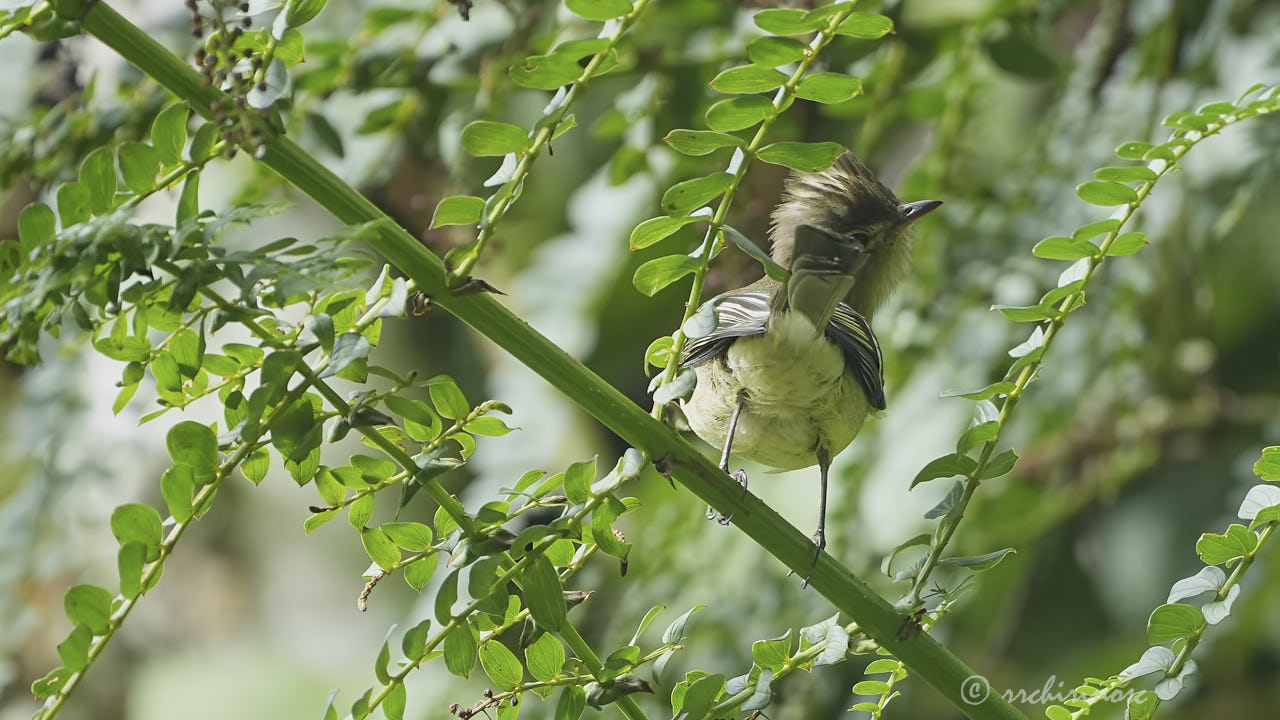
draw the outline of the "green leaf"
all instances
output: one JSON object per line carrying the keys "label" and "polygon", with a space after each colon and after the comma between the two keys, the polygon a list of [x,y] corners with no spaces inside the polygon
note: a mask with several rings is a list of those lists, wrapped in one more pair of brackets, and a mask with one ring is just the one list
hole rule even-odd
{"label": "green leaf", "polygon": [[198,216],[200,211],[199,206],[199,183],[200,173],[192,172],[185,177],[176,210],[176,220],[179,225]]}
{"label": "green leaf", "polygon": [[662,210],[670,215],[685,215],[724,193],[734,183],[734,176],[728,173],[717,173],[707,176],[678,183],[667,189],[662,196],[661,204]]}
{"label": "green leaf", "polygon": [[801,61],[808,54],[809,48],[807,44],[794,38],[780,37],[761,37],[750,42],[747,47],[747,56],[752,63],[767,67],[775,67]]}
{"label": "green leaf", "polygon": [[674,233],[682,227],[697,221],[703,218],[693,216],[671,217],[664,216],[649,219],[639,224],[632,232],[630,238],[630,249],[636,250],[651,246]]}
{"label": "green leaf", "polygon": [[780,165],[804,172],[820,172],[829,169],[837,158],[846,151],[839,143],[829,142],[810,143],[802,142],[777,142],[761,148],[757,154],[760,160],[773,164]]}
{"label": "green leaf", "polygon": [[877,680],[865,680],[857,683],[852,687],[852,692],[857,695],[877,696],[889,690],[889,686],[885,682]]}
{"label": "green leaf", "polygon": [[366,528],[361,529],[361,541],[369,557],[385,571],[390,571],[400,559],[401,555],[396,545],[387,534],[379,528]]}
{"label": "green leaf", "polygon": [[691,683],[685,693],[680,713],[677,717],[681,720],[702,720],[707,717],[716,699],[724,688],[725,684],[725,678],[723,674],[704,675]]}
{"label": "green leaf", "polygon": [[56,221],[53,211],[46,205],[42,203],[32,203],[23,208],[18,217],[18,233],[23,254],[29,253],[34,248],[52,244],[56,233]]}
{"label": "green leaf", "polygon": [[896,546],[882,558],[880,571],[887,576],[894,577],[892,570],[893,563],[897,556],[903,551],[913,547],[922,546],[928,546],[931,541],[931,535],[928,533],[922,533],[902,542]]}
{"label": "green leaf", "polygon": [[121,595],[128,599],[136,598],[142,591],[141,582],[142,574],[150,550],[146,545],[135,542],[130,542],[122,545],[118,554],[118,569],[121,586]]}
{"label": "green leaf", "polygon": [[790,631],[777,638],[756,641],[752,645],[752,658],[755,665],[777,671],[785,665],[790,655]]}
{"label": "green leaf", "polygon": [[458,225],[474,225],[480,222],[485,203],[484,199],[474,196],[451,196],[441,200],[435,210],[430,225],[431,229],[443,226]]}
{"label": "green leaf", "polygon": [[461,142],[467,152],[476,157],[501,156],[510,153],[517,153],[528,149],[530,142],[526,131],[514,125],[498,122],[479,120],[470,123],[462,129]]}
{"label": "green leaf", "polygon": [[719,92],[727,94],[749,94],[769,91],[781,86],[788,80],[787,76],[773,68],[753,64],[731,68],[723,71],[710,81],[710,85]]}
{"label": "green leaf", "polygon": [[496,639],[490,639],[479,646],[479,660],[485,672],[496,687],[505,691],[511,691],[517,689],[523,679],[523,669],[519,661],[511,651]]}
{"label": "green leaf", "polygon": [[1105,207],[1130,204],[1137,201],[1137,194],[1134,189],[1116,182],[1092,181],[1084,183],[1077,187],[1076,193],[1079,198],[1089,203]]}
{"label": "green leaf", "polygon": [[213,432],[206,426],[193,421],[184,421],[171,428],[166,437],[166,445],[170,456],[175,464],[190,466],[194,484],[203,485],[215,481],[218,462],[217,439]]}
{"label": "green leaf", "polygon": [[767,9],[756,12],[752,19],[758,27],[768,32],[782,36],[803,34],[819,30],[827,24],[820,18],[812,17],[807,18],[804,10],[789,8],[785,9]]}
{"label": "green leaf", "polygon": [[840,23],[836,30],[837,34],[863,39],[878,39],[893,31],[893,23],[891,19],[882,15],[871,13],[855,12]]}
{"label": "green leaf", "polygon": [[75,624],[87,626],[94,635],[103,635],[109,630],[112,596],[103,588],[90,585],[79,585],[69,589],[64,597],[64,605],[67,616]]}
{"label": "green leaf", "polygon": [[1119,228],[1121,224],[1120,220],[1115,218],[1111,218],[1106,220],[1089,223],[1079,227],[1072,235],[1073,238],[1079,240],[1090,240],[1095,237],[1109,233]]}
{"label": "green leaf", "polygon": [[861,93],[862,89],[862,83],[860,79],[840,73],[828,72],[821,72],[808,75],[803,78],[796,88],[795,93],[799,98],[827,104],[844,102]]}
{"label": "green leaf", "polygon": [[1118,166],[1101,168],[1095,171],[1094,176],[1099,180],[1125,183],[1130,182],[1146,182],[1156,180],[1157,176],[1148,166]]}
{"label": "green leaf", "polygon": [[325,7],[327,0],[296,0],[287,5],[286,25],[290,28],[297,28],[315,18]]}
{"label": "green leaf", "polygon": [[84,669],[88,663],[88,655],[92,642],[93,634],[88,627],[82,624],[78,624],[64,641],[57,646],[58,655],[66,670],[78,672]]}
{"label": "green leaf", "polygon": [[193,507],[194,485],[189,466],[176,466],[165,471],[161,479],[161,491],[167,507],[176,522],[186,523],[193,515]]}
{"label": "green leaf", "polygon": [[570,502],[578,504],[587,502],[591,496],[590,486],[597,472],[597,459],[593,458],[588,461],[572,463],[565,471],[564,486],[565,493]]}
{"label": "green leaf", "polygon": [[921,483],[940,478],[950,477],[958,475],[964,475],[975,469],[976,463],[966,456],[958,454],[951,454],[937,458],[926,465],[915,477],[910,484],[911,489]]}
{"label": "green leaf", "polygon": [[1112,256],[1119,256],[1132,255],[1140,250],[1148,244],[1145,233],[1139,232],[1131,232],[1122,234],[1116,237],[1107,248],[1107,255]]}
{"label": "green leaf", "polygon": [[630,0],[566,0],[565,4],[573,13],[590,20],[603,21],[629,14],[633,9]]}
{"label": "green leaf", "polygon": [[1100,251],[1097,246],[1085,239],[1070,238],[1063,236],[1055,236],[1041,240],[1033,247],[1032,252],[1036,257],[1054,260],[1075,260],[1096,255]]}
{"label": "green leaf", "polygon": [[156,510],[149,505],[135,504],[127,504],[116,508],[113,512],[110,521],[112,533],[122,545],[133,542],[158,550],[162,540],[162,521]]}
{"label": "green leaf", "polygon": [[562,642],[551,633],[543,632],[525,649],[526,663],[531,675],[540,682],[549,682],[560,674],[562,668],[566,658]]}
{"label": "green leaf", "polygon": [[135,141],[126,141],[120,145],[117,153],[121,175],[125,184],[130,190],[139,195],[147,194],[156,188],[156,175],[160,165],[160,156],[154,147]]}
{"label": "green leaf", "polygon": [[1015,450],[1011,449],[990,460],[987,464],[978,474],[978,480],[985,480],[1003,476],[1012,470],[1018,460],[1018,456]]}
{"label": "green leaf", "polygon": [[942,559],[940,564],[967,568],[975,572],[991,569],[1001,562],[1007,555],[1016,554],[1016,550],[1011,547],[978,556],[964,557],[954,557]]}
{"label": "green leaf", "polygon": [[705,117],[708,127],[715,131],[728,132],[745,129],[757,124],[776,111],[773,105],[767,98],[756,95],[734,97],[719,101],[711,106],[706,112]]}
{"label": "green leaf", "polygon": [[101,147],[88,154],[80,167],[78,176],[79,182],[90,192],[90,205],[94,213],[100,215],[110,210],[114,204],[117,182],[115,162],[111,148]]}
{"label": "green leaf", "polygon": [[89,220],[91,216],[90,204],[91,200],[89,190],[81,183],[73,181],[61,185],[57,192],[57,202],[58,214],[64,229]]}
{"label": "green leaf", "polygon": [[336,337],[330,357],[330,364],[317,375],[322,379],[336,375],[354,362],[366,359],[372,350],[372,344],[362,333],[348,332]]}
{"label": "green leaf", "polygon": [[486,416],[476,418],[465,424],[463,428],[465,431],[473,434],[488,437],[499,437],[507,434],[514,429],[509,427],[500,418]]}
{"label": "green leaf", "polygon": [[742,147],[746,144],[742,139],[726,133],[683,129],[672,130],[664,139],[667,144],[679,153],[692,156],[702,156],[724,147]]}
{"label": "green leaf", "polygon": [[376,502],[374,494],[370,493],[360,497],[351,503],[348,507],[348,519],[352,527],[358,530],[362,530],[367,524],[372,516]]}
{"label": "green leaf", "polygon": [[564,688],[558,699],[553,720],[579,720],[585,710],[586,705],[585,692],[582,685],[571,685]]}
{"label": "green leaf", "polygon": [[434,553],[407,565],[404,569],[405,580],[413,590],[420,592],[433,575],[439,560],[439,553]]}
{"label": "green leaf", "polygon": [[1264,449],[1258,461],[1254,464],[1253,469],[1254,473],[1260,478],[1266,481],[1276,482],[1280,480],[1280,446],[1272,446]]}
{"label": "green leaf", "polygon": [[683,255],[671,255],[650,260],[641,265],[636,271],[633,277],[633,284],[639,291],[647,296],[651,296],[684,276],[693,272],[700,266],[699,260]]}
{"label": "green leaf", "polygon": [[464,418],[470,413],[470,407],[462,391],[450,376],[441,375],[429,380],[428,389],[431,400],[440,416],[451,419],[459,419]]}
{"label": "green leaf", "polygon": [[1206,621],[1200,609],[1186,604],[1167,604],[1157,607],[1152,613],[1148,622],[1147,632],[1148,642],[1152,645],[1158,645],[1189,636],[1205,627]]}
{"label": "green leaf", "polygon": [[1000,426],[999,421],[985,421],[968,428],[962,435],[957,444],[957,453],[964,454],[975,448],[995,440],[999,434]]}
{"label": "green leaf", "polygon": [[433,541],[433,535],[431,530],[427,525],[416,522],[393,522],[380,525],[380,529],[398,546],[409,552],[420,552],[428,550],[431,546]]}
{"label": "green leaf", "polygon": [[521,573],[525,602],[532,617],[541,626],[550,630],[557,630],[564,624],[567,608],[559,579],[554,567],[545,555],[540,555]]}
{"label": "green leaf", "polygon": [[549,55],[531,56],[524,58],[521,65],[511,67],[509,73],[514,83],[522,87],[541,90],[554,90],[574,82],[580,77],[583,71],[576,58],[562,53],[553,53]]}
{"label": "green leaf", "polygon": [[[790,272],[773,260],[770,255],[739,231],[724,224],[722,231],[730,243],[761,263],[766,274],[771,278],[780,282],[784,283],[790,278]],[[715,317],[714,308],[710,306],[703,306],[707,307],[707,311],[713,324],[710,329],[700,335],[693,335],[686,331],[686,337],[692,338],[706,336],[714,327]]]}
{"label": "green leaf", "polygon": [[151,129],[151,141],[161,161],[166,165],[177,165],[183,162],[182,153],[187,141],[187,122],[190,108],[184,103],[179,103],[166,108],[156,116]]}
{"label": "green leaf", "polygon": [[1131,160],[1142,160],[1147,152],[1154,147],[1151,143],[1132,141],[1121,144],[1115,149],[1115,153],[1121,158]]}
{"label": "green leaf", "polygon": [[1231,524],[1225,534],[1203,533],[1195,545],[1197,553],[1206,565],[1216,565],[1236,560],[1254,551],[1257,545],[1257,537],[1254,532],[1239,524]]}
{"label": "green leaf", "polygon": [[1005,317],[1014,322],[1036,322],[1059,317],[1060,313],[1056,307],[1042,304],[1033,306],[1020,306],[992,305],[990,309],[998,311]]}
{"label": "green leaf", "polygon": [[477,658],[478,649],[476,640],[469,623],[464,622],[447,633],[444,639],[444,657],[446,666],[450,673],[464,678],[468,677],[474,668]]}

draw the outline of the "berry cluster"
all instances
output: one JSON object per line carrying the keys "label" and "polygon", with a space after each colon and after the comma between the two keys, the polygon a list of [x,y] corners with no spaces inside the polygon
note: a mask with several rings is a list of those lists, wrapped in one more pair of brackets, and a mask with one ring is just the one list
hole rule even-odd
{"label": "berry cluster", "polygon": [[216,124],[222,129],[222,135],[229,143],[228,158],[234,157],[237,147],[245,148],[259,158],[265,151],[265,136],[255,112],[249,106],[248,97],[255,87],[266,92],[263,58],[250,47],[237,47],[241,38],[253,25],[253,19],[247,13],[250,7],[249,2],[227,2],[223,0],[206,0],[203,14],[199,0],[185,0],[192,17],[192,35],[203,42],[194,52],[194,60],[206,86],[218,88],[222,93],[212,104]]}
{"label": "berry cluster", "polygon": [[504,700],[512,707],[518,706],[519,700],[518,696],[512,695],[508,697],[496,698],[492,689],[486,689],[483,693],[484,699],[477,702],[473,708],[461,707],[458,703],[454,703],[449,707],[450,714],[454,715],[462,720],[468,720],[474,716],[481,713],[488,717],[487,709],[501,705]]}

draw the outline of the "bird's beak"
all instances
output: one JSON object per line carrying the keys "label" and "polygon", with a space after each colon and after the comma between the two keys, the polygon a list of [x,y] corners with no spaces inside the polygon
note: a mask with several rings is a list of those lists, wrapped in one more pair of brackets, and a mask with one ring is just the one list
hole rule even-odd
{"label": "bird's beak", "polygon": [[924,200],[902,204],[899,207],[901,217],[900,226],[907,226],[927,214],[931,212],[942,205],[942,201],[934,200]]}

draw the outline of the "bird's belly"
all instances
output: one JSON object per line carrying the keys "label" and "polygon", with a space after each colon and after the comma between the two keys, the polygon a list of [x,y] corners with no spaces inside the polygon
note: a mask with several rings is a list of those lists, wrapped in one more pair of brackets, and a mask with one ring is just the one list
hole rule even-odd
{"label": "bird's belly", "polygon": [[852,375],[845,370],[844,359],[838,348],[823,337],[814,337],[811,324],[806,328],[773,327],[764,335],[739,339],[730,347],[725,357],[697,367],[697,386],[685,409],[691,427],[701,439],[722,448],[738,394],[745,391],[746,399],[733,441],[732,454],[778,469],[796,469],[815,465],[817,447],[824,446],[833,456],[845,448],[857,434],[869,410],[865,394]]}

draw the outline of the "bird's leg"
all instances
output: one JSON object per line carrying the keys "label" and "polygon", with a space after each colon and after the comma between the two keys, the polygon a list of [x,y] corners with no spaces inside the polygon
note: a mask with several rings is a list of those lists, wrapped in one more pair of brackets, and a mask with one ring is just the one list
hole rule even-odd
{"label": "bird's leg", "polygon": [[[719,466],[724,472],[729,473],[729,458],[740,415],[746,401],[746,390],[740,390],[737,396],[735,406],[731,416]],[[722,525],[726,525],[732,520],[732,515],[726,516],[718,512],[709,505],[706,514],[708,519],[714,519]],[[731,473],[734,480],[741,484],[745,496],[748,484],[746,472],[740,469]]]}
{"label": "bird's leg", "polygon": [[[820,471],[820,511],[817,529],[811,538],[816,548],[813,564],[816,565],[826,544],[825,533],[825,526],[827,506],[828,475],[831,459],[830,452],[824,447],[820,446],[817,451],[817,458]],[[806,577],[801,583],[802,588],[807,586],[810,578]]]}

